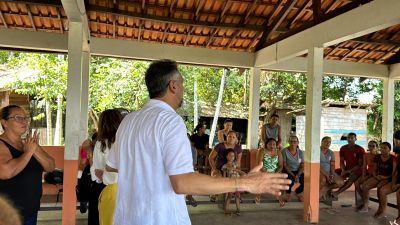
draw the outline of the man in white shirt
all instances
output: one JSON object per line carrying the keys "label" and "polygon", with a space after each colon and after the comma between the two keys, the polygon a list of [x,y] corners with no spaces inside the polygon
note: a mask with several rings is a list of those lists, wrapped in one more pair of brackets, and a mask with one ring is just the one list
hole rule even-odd
{"label": "man in white shirt", "polygon": [[107,160],[107,171],[118,171],[119,175],[116,206],[114,216],[114,225],[174,225],[191,224],[183,194],[197,194],[204,195],[240,191],[246,191],[254,193],[270,193],[278,196],[281,190],[287,190],[290,183],[286,174],[257,173],[236,179],[224,178],[213,178],[205,174],[194,173],[193,169],[190,145],[186,132],[186,128],[182,119],[175,111],[182,105],[184,89],[182,77],[178,70],[176,62],[169,60],[161,60],[152,63],[146,72],[145,79],[151,100],[140,110],[129,114],[123,121],[118,130],[115,142]]}

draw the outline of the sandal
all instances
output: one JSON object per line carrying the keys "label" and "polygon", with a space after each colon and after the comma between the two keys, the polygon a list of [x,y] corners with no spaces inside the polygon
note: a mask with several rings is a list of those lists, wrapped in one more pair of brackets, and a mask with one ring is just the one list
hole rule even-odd
{"label": "sandal", "polygon": [[238,211],[237,210],[235,214],[238,216],[240,216],[240,214],[241,214],[239,210]]}
{"label": "sandal", "polygon": [[254,203],[255,201],[255,204],[259,205],[261,202],[261,196],[257,195],[255,198]]}
{"label": "sandal", "polygon": [[210,198],[211,203],[212,202],[216,202],[216,196],[215,195],[211,195]]}
{"label": "sandal", "polygon": [[281,199],[279,199],[279,204],[282,209],[285,205],[285,201]]}

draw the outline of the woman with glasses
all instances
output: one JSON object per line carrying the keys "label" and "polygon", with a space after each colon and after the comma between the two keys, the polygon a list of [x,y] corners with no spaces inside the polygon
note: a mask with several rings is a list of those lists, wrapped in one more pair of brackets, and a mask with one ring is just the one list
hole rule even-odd
{"label": "woman with glasses", "polygon": [[54,159],[43,150],[39,144],[39,133],[35,131],[31,137],[30,133],[24,140],[22,137],[26,133],[29,128],[30,118],[24,109],[16,105],[10,105],[0,109],[0,120],[4,133],[0,135],[0,193],[10,199],[14,205],[19,211],[22,217],[24,225],[35,225],[37,221],[37,214],[40,207],[40,200],[42,193],[42,175],[43,171],[52,171],[55,167]]}

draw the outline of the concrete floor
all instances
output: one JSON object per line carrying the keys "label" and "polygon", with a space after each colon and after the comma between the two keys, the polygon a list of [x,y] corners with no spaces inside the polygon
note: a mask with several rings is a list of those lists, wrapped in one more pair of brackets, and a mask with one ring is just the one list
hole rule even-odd
{"label": "concrete floor", "polygon": [[[289,202],[281,209],[277,203],[264,203],[257,205],[250,203],[251,199],[244,199],[244,202],[241,206],[241,215],[225,215],[221,207],[214,203],[210,203],[207,197],[196,196],[195,198],[201,203],[196,207],[188,206],[190,216],[193,225],[211,225],[215,224],[222,225],[246,225],[250,224],[265,225],[304,225],[309,223],[303,222],[303,205],[299,202]],[[371,210],[367,213],[357,213],[352,206],[348,207],[348,205],[354,205],[354,192],[349,191],[344,193],[339,197],[339,201],[335,202],[331,208],[322,204],[320,208],[319,224],[326,225],[391,225],[391,221],[395,219],[397,215],[397,210],[389,207],[386,213],[387,218],[375,219],[373,216],[378,206],[377,203],[370,202]],[[61,210],[53,211],[40,211],[38,225],[57,225],[61,224]],[[82,214],[77,210],[77,225],[87,225],[87,214]],[[389,202],[396,203],[395,195],[391,194],[389,197]],[[230,209],[235,212],[235,205],[231,203]],[[375,190],[370,193],[374,195]]]}

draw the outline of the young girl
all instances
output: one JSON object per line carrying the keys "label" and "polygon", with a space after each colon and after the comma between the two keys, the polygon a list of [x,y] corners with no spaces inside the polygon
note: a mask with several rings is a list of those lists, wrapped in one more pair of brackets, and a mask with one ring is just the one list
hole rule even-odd
{"label": "young girl", "polygon": [[[378,187],[378,189],[383,186],[389,183],[391,179],[393,168],[393,164],[394,156],[390,154],[391,146],[389,142],[384,142],[380,144],[381,154],[374,157],[374,170],[371,177],[364,182],[362,186],[363,207],[358,212],[368,212],[369,190],[373,188]],[[379,210],[383,211],[384,206],[379,205]]]}
{"label": "young girl", "polygon": [[[245,175],[245,173],[239,169],[236,163],[236,155],[234,150],[232,149],[227,149],[226,151],[226,155],[227,163],[223,165],[221,171],[222,169],[223,175],[224,177],[235,178]],[[233,195],[235,196],[236,208],[237,209],[235,214],[240,216],[240,192],[229,192],[231,193],[227,193],[225,200],[224,207],[224,213],[228,215],[228,207],[230,203],[230,201]]]}
{"label": "young girl", "polygon": [[[283,161],[281,151],[277,151],[277,141],[273,138],[268,138],[266,141],[265,148],[258,149],[257,158],[258,165],[254,168],[253,167],[252,172],[260,171],[264,172],[273,173],[278,173],[282,172],[283,166]],[[278,198],[281,207],[283,207],[285,203],[285,202],[280,195]],[[257,204],[259,204],[261,200],[261,195],[256,195],[255,202]]]}

